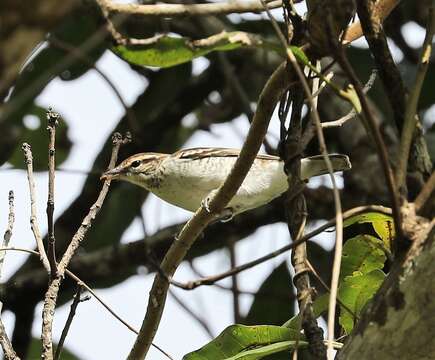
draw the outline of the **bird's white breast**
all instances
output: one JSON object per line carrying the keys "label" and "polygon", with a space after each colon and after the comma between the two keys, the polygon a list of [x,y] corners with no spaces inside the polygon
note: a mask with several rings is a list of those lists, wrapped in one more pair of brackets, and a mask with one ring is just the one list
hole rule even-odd
{"label": "bird's white breast", "polygon": [[[179,159],[169,158],[164,160],[161,165],[165,175],[158,188],[150,189],[158,196],[168,202],[191,211],[198,209],[202,201],[209,195],[211,191],[216,189],[224,182],[236,160],[236,157],[207,157],[200,159]],[[228,206],[232,208],[235,214],[266,204],[284,192],[287,188],[287,180],[283,170],[283,163],[276,160],[256,159],[242,185]]]}

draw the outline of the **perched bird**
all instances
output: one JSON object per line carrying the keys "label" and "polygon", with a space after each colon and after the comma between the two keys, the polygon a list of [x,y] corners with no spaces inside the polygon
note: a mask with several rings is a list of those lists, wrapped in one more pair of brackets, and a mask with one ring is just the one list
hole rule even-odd
{"label": "perched bird", "polygon": [[[178,151],[173,154],[151,153],[140,153],[132,156],[123,161],[116,167],[104,173],[101,178],[126,181],[141,186],[169,203],[193,212],[197,210],[203,202],[209,200],[214,191],[224,182],[239,154],[239,150],[223,148],[193,148]],[[287,177],[284,171],[284,163],[278,157],[269,155],[257,155],[255,160],[247,176],[236,194],[227,206],[232,216],[263,205],[269,202],[287,190],[288,186]],[[328,173],[327,167],[323,157],[319,155],[301,159],[301,178],[306,181],[311,177]],[[335,154],[330,156],[334,171],[342,171],[352,168],[349,159],[346,155]]]}

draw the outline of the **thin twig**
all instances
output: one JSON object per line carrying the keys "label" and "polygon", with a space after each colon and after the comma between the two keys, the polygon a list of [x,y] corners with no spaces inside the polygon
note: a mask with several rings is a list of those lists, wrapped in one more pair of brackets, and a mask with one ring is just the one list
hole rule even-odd
{"label": "thin twig", "polygon": [[51,269],[47,255],[45,251],[43,240],[40,232],[37,218],[36,199],[35,183],[34,179],[33,170],[33,158],[30,144],[25,143],[21,146],[24,153],[26,168],[27,166],[27,173],[29,188],[30,196],[31,214],[30,221],[31,227],[36,243],[40,259],[45,268],[49,275]]}
{"label": "thin twig", "polygon": [[[57,268],[57,274],[50,284],[44,299],[42,332],[41,336],[42,344],[42,359],[47,360],[53,360],[52,329],[53,319],[59,290],[65,271],[71,259],[80,245],[91,226],[93,221],[98,213],[108,192],[111,181],[110,179],[106,179],[96,201],[91,207],[88,213],[81,223],[80,227],[74,235]],[[112,153],[108,169],[110,170],[115,166],[120,146],[128,140],[123,138],[119,133],[115,133],[112,138],[113,146]]]}
{"label": "thin twig", "polygon": [[[222,211],[238,190],[246,176],[260,148],[267,130],[269,122],[276,104],[287,87],[287,78],[284,64],[281,64],[275,71],[269,79],[261,93],[256,112],[244,144],[236,161],[229,175],[209,202],[207,210],[204,205],[198,209],[194,215],[185,225],[168,251],[160,267],[167,277],[172,277],[178,266],[184,258],[190,248],[202,231],[214,220],[220,217]],[[169,286],[165,276],[157,273],[150,293],[147,310],[140,332],[127,359],[143,359],[147,353],[150,345],[154,337],[161,319]]]}
{"label": "thin twig", "polygon": [[[12,236],[13,228],[15,218],[14,211],[14,194],[12,190],[9,191],[8,200],[9,207],[7,227],[4,234],[2,245],[2,247],[8,247],[10,240]],[[19,358],[14,350],[9,338],[4,327],[1,317],[0,318],[0,343],[4,354],[5,360],[19,360]],[[0,252],[0,278],[1,280],[3,267],[6,252]],[[0,302],[0,317],[3,304],[4,303]]]}
{"label": "thin twig", "polygon": [[[219,274],[205,277],[185,283],[178,282],[170,278],[167,280],[174,286],[187,290],[192,290],[200,286],[213,285],[219,281],[254,267],[293,249],[300,244],[323,232],[325,230],[335,225],[336,223],[336,218],[333,218],[316,229],[304,235],[300,239],[257,259],[244,264]],[[347,219],[353,216],[369,211],[377,212],[389,215],[391,215],[391,209],[382,206],[372,205],[367,205],[353,208],[343,212],[343,219]]]}
{"label": "thin twig", "polygon": [[[114,3],[113,1],[105,0],[100,0],[100,7],[101,5],[110,13],[119,13],[139,16],[137,15],[159,17],[195,16],[218,15],[237,13],[260,12],[264,11],[264,9],[261,2],[257,0],[245,1],[232,1],[216,3],[194,4],[161,4],[145,5]],[[282,3],[281,0],[277,0],[268,2],[268,7],[272,9],[281,7]]]}
{"label": "thin twig", "polygon": [[[125,320],[120,317],[112,308],[112,307],[105,302],[94,290],[76,275],[69,270],[67,268],[64,273],[68,276],[78,284],[80,284],[116,319],[121,323],[128,329],[137,335],[139,332]],[[28,253],[34,255],[39,256],[38,252],[30,249],[15,247],[8,247],[6,248],[0,248],[0,253],[7,251],[15,251]],[[173,360],[171,356],[158,346],[153,343],[152,346],[154,347],[164,355],[170,359]]]}
{"label": "thin twig", "polygon": [[[8,196],[8,204],[9,208],[8,217],[7,227],[4,234],[3,238],[2,247],[8,247],[9,245],[10,240],[12,236],[14,221],[15,221],[14,204],[14,192],[10,189]],[[0,278],[1,280],[5,254],[5,253],[0,253]],[[1,312],[1,301],[0,303],[0,314]]]}
{"label": "thin twig", "polygon": [[57,268],[56,261],[55,245],[54,222],[54,195],[55,173],[55,151],[56,129],[60,115],[49,109],[47,115],[48,124],[47,129],[49,132],[48,159],[48,196],[46,212],[47,213],[48,233],[48,259],[50,267],[50,274],[51,278],[56,277]]}
{"label": "thin twig", "polygon": [[[319,282],[325,290],[329,293],[330,293],[330,289],[328,285],[323,280],[309,260],[307,260],[307,266],[309,267],[312,274]],[[337,303],[345,309],[355,320],[359,320],[358,316],[345,304],[341,301],[339,297],[337,297]]]}
{"label": "thin twig", "polygon": [[[352,119],[356,117],[357,115],[356,110],[353,108],[349,113],[339,119],[327,122],[322,122],[322,128],[340,127],[346,123],[347,121]],[[367,82],[364,86],[363,91],[366,95],[369,90],[370,90],[374,83],[376,79],[377,74],[377,70],[373,70]]]}
{"label": "thin twig", "polygon": [[435,171],[434,171],[421,190],[414,202],[417,213],[420,209],[421,210],[428,200],[435,189]]}
{"label": "thin twig", "polygon": [[[231,278],[232,282],[231,287],[233,298],[233,305],[234,321],[236,324],[242,321],[240,310],[240,306],[239,297],[240,293],[239,289],[238,284],[237,274],[233,274]],[[232,237],[228,239],[228,247],[230,258],[230,264],[231,268],[235,268],[237,265],[236,253],[235,248],[235,241]]]}
{"label": "thin twig", "polygon": [[333,354],[333,344],[335,316],[335,307],[341,261],[342,242],[343,242],[342,226],[343,222],[341,202],[338,188],[335,181],[333,166],[330,160],[325,141],[321,125],[321,121],[313,98],[309,86],[301,69],[290,47],[287,46],[285,39],[281,32],[277,23],[268,9],[266,8],[268,15],[271,20],[275,30],[283,46],[286,50],[287,57],[295,70],[303,88],[310,105],[311,109],[310,115],[313,117],[316,127],[320,150],[325,162],[333,188],[333,193],[336,216],[336,234],[334,260],[331,284],[331,290],[328,314],[328,346],[327,348],[328,358],[332,358]]}
{"label": "thin twig", "polygon": [[171,295],[177,304],[181,306],[203,329],[209,335],[210,339],[214,339],[214,335],[206,321],[201,317],[197,314],[184,303],[184,301],[179,298],[174,291],[170,290],[169,291],[170,295]]}
{"label": "thin twig", "polygon": [[20,360],[13,348],[11,343],[8,337],[2,321],[0,317],[0,343],[3,350],[5,360]]}
{"label": "thin twig", "polygon": [[337,53],[337,59],[353,85],[358,96],[361,104],[364,117],[363,119],[368,125],[368,127],[373,138],[377,149],[377,153],[381,163],[390,198],[396,230],[396,240],[394,245],[396,255],[400,248],[406,248],[405,244],[399,246],[398,244],[402,242],[403,234],[402,236],[401,217],[398,192],[389,160],[387,149],[371,109],[369,105],[361,83],[347,57],[345,56],[343,48],[339,47]]}
{"label": "thin twig", "polygon": [[76,312],[76,310],[80,302],[85,301],[81,299],[81,294],[83,290],[83,288],[82,284],[78,283],[76,291],[73,297],[73,301],[71,305],[69,314],[64,327],[62,331],[60,339],[58,344],[56,350],[54,357],[54,360],[58,360],[60,358],[63,348],[65,340],[71,325]]}
{"label": "thin twig", "polygon": [[432,48],[432,42],[435,29],[435,13],[433,1],[430,1],[426,31],[426,35],[424,41],[415,79],[413,88],[408,97],[407,101],[403,127],[401,134],[397,169],[396,174],[396,180],[399,191],[406,186],[406,177],[410,150],[414,136],[415,128],[418,121],[416,118],[418,116],[417,111],[418,102],[420,98],[420,94],[429,65]]}

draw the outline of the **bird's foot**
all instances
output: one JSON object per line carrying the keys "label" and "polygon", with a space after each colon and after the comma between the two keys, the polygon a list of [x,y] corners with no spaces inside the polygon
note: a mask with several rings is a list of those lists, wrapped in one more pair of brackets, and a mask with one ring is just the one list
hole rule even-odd
{"label": "bird's foot", "polygon": [[[231,221],[233,219],[234,215],[232,208],[224,208],[220,213],[216,214],[216,221],[225,222]],[[206,198],[202,200],[201,205],[208,213],[212,213],[211,209],[210,208],[210,204],[217,192],[217,189],[214,189],[208,194]]]}
{"label": "bird's foot", "polygon": [[211,213],[210,207],[209,207],[212,200],[216,194],[217,193],[217,189],[214,189],[208,194],[206,198],[202,200],[201,205],[208,213]]}

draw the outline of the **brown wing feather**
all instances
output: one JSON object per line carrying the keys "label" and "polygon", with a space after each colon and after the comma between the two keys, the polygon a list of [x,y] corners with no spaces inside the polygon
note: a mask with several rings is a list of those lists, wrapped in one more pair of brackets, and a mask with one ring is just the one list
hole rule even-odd
{"label": "brown wing feather", "polygon": [[[176,152],[171,156],[181,159],[190,159],[195,160],[210,157],[237,157],[241,151],[239,149],[221,148],[203,148],[197,147],[199,148],[184,149]],[[258,154],[256,159],[271,160],[279,160],[279,158],[275,156],[264,154]]]}

